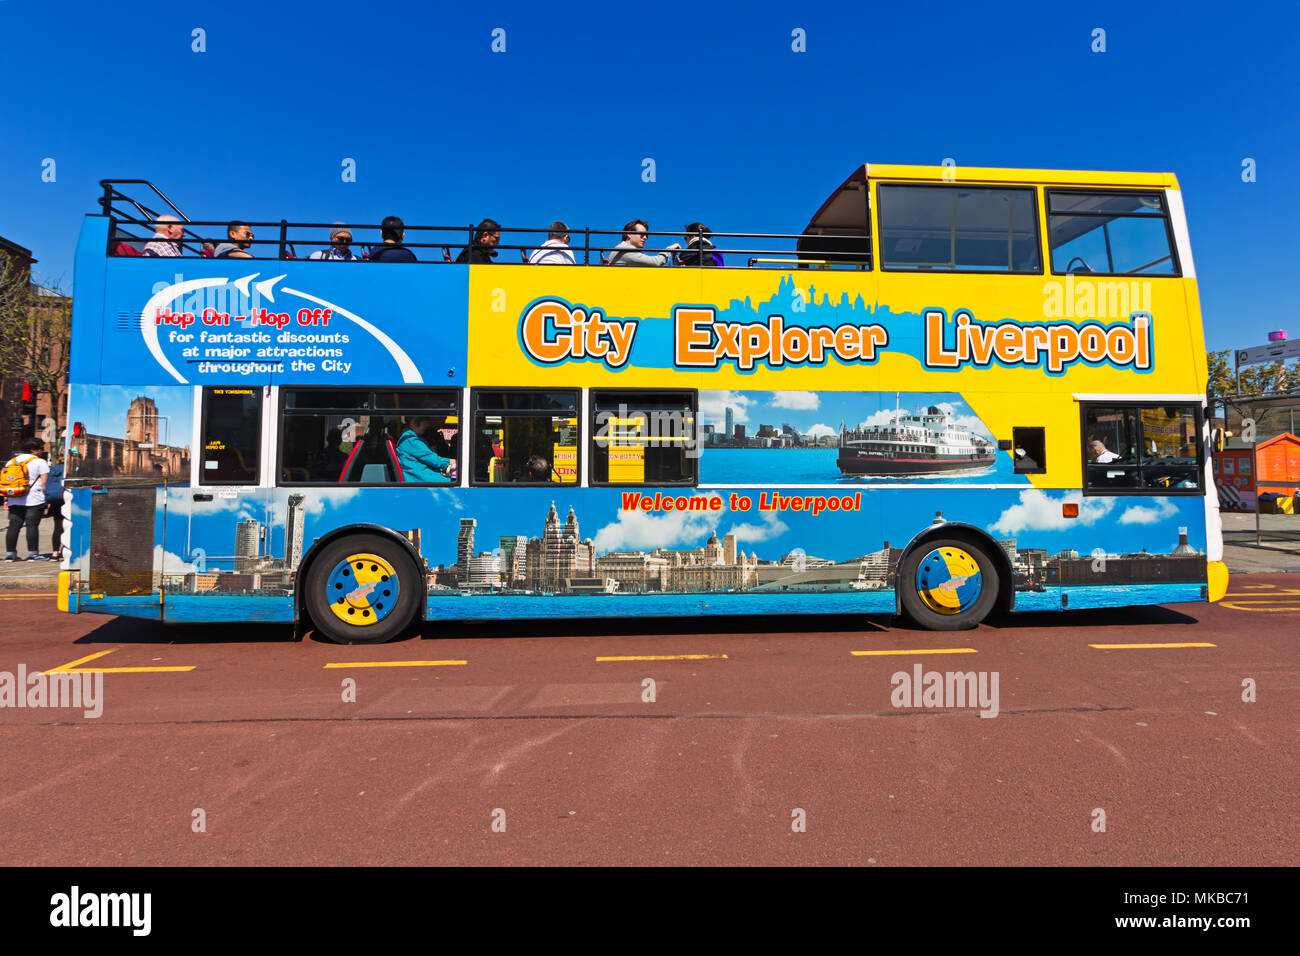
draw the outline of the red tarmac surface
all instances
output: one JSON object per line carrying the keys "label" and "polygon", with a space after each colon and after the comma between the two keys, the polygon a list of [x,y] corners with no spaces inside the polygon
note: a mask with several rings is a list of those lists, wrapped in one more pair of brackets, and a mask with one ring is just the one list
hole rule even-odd
{"label": "red tarmac surface", "polygon": [[[422,638],[371,647],[288,641],[285,627],[237,625],[171,627],[123,618],[58,614],[51,598],[0,592],[0,672],[57,667],[108,650],[83,668],[194,666],[189,672],[106,673],[102,717],[65,709],[0,709],[0,842],[7,865],[243,864],[1057,864],[1294,865],[1300,862],[1300,576],[1234,576],[1226,603],[1010,617],[965,633],[934,634],[891,625],[887,618],[774,618],[617,622],[519,622],[425,627]],[[999,672],[1001,713],[989,720],[970,710],[894,709],[891,674],[923,670]],[[455,659],[464,665],[330,668],[325,664]],[[1102,650],[1090,643],[1212,643],[1212,647]],[[597,661],[598,656],[727,655],[695,660]],[[917,655],[914,650],[972,648],[977,653]],[[1244,679],[1256,682],[1258,702],[1242,702]],[[806,812],[806,832],[791,832],[795,808]],[[346,678],[356,680],[356,703],[341,700]],[[656,701],[642,701],[644,678],[655,680]],[[1092,831],[1097,807],[1105,811],[1106,833]],[[196,808],[206,815],[206,833],[191,829]],[[852,656],[862,650],[903,650],[904,655]],[[505,833],[491,830],[498,810],[504,811]]]}

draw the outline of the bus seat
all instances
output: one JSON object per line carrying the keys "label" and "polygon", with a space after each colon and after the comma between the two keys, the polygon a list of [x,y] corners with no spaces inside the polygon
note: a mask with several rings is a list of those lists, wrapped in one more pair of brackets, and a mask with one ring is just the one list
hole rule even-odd
{"label": "bus seat", "polygon": [[386,447],[392,469],[398,482],[404,482],[404,474],[396,452],[394,443],[391,437],[386,438]]}
{"label": "bus seat", "polygon": [[360,476],[360,482],[365,483],[386,483],[390,481],[388,466],[383,463],[369,463],[363,466]]}
{"label": "bus seat", "polygon": [[144,256],[142,252],[134,246],[124,241],[118,241],[115,246],[113,254],[116,256],[132,256],[137,257]]}
{"label": "bus seat", "polygon": [[454,261],[447,246],[442,247],[443,257],[445,262],[450,263]]}
{"label": "bus seat", "polygon": [[348,480],[350,470],[361,446],[361,442],[354,442],[352,450],[348,455],[340,472],[338,480],[341,484]]}

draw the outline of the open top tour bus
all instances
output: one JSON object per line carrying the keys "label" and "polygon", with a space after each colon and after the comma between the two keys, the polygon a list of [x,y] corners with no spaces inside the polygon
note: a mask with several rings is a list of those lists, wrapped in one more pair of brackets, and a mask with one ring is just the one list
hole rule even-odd
{"label": "open top tour bus", "polygon": [[[996,609],[1015,611],[1217,600],[1227,588],[1205,413],[1206,364],[1195,273],[1179,184],[1167,174],[864,165],[838,186],[799,235],[698,234],[689,238],[718,252],[653,269],[605,265],[618,231],[573,231],[574,265],[527,265],[517,253],[539,246],[546,230],[507,229],[490,265],[450,261],[475,236],[464,227],[407,227],[416,262],[335,261],[306,254],[325,245],[329,224],[252,223],[247,258],[212,258],[202,239],[225,234],[225,224],[192,222],[145,181],[105,181],[100,213],[85,217],[76,258],[65,544],[58,597],[62,609],[182,621],[290,621],[340,642],[382,642],[422,620],[427,634],[449,621],[489,618],[848,612],[901,613],[928,629],[970,628]],[[138,254],[163,212],[183,220],[178,258]],[[354,226],[358,255],[380,246],[375,224]],[[652,232],[647,253],[670,241]]]}

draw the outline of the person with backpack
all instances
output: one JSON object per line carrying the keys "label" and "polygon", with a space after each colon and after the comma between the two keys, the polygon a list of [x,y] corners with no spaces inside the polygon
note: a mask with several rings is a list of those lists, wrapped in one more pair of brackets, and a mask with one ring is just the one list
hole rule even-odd
{"label": "person with backpack", "polygon": [[61,560],[61,542],[63,530],[63,485],[64,465],[61,461],[51,466],[45,481],[46,515],[53,518],[53,531],[51,560]]}
{"label": "person with backpack", "polygon": [[6,561],[19,561],[16,550],[20,531],[25,527],[28,553],[27,560],[50,560],[39,549],[39,523],[45,511],[45,482],[50,469],[43,457],[44,444],[40,439],[30,438],[21,443],[21,453],[9,460],[0,471],[0,493],[5,497],[10,512],[6,538]]}

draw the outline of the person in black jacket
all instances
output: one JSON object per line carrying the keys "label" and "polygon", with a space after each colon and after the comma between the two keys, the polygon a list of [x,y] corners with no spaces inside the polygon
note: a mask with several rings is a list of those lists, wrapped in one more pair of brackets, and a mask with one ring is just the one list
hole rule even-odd
{"label": "person in black jacket", "polygon": [[414,262],[418,261],[413,252],[402,244],[404,237],[404,224],[400,217],[394,216],[388,216],[381,221],[381,235],[383,239],[383,244],[375,248],[370,257],[370,262]]}
{"label": "person in black jacket", "polygon": [[500,224],[490,218],[484,218],[476,228],[472,245],[463,249],[455,261],[461,264],[490,264],[497,255],[497,246],[500,239]]}

